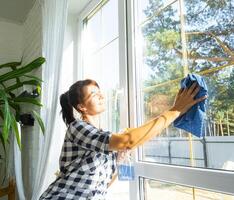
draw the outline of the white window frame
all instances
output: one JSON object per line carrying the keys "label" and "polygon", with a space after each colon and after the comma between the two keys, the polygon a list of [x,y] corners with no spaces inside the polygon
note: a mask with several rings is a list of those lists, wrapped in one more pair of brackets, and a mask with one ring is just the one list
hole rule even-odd
{"label": "white window frame", "polygon": [[[234,172],[232,171],[218,170],[214,169],[196,168],[162,164],[145,162],[138,161],[137,155],[136,154],[135,163],[136,181],[131,184],[130,191],[132,200],[144,200],[144,195],[139,190],[139,188],[143,188],[140,184],[140,177],[142,177],[156,180],[161,181],[173,183],[180,185],[188,186],[223,193],[234,195]],[[137,79],[137,73],[135,68],[136,64],[137,54],[135,49],[136,39],[136,34],[134,16],[134,0],[127,0],[127,4],[128,34],[128,50],[129,82],[129,86],[132,90],[129,90],[129,97],[130,105],[129,109],[130,113],[130,125],[135,127],[141,123],[138,119],[142,119],[141,118],[139,111],[141,109],[137,109],[137,103],[138,101],[137,96],[136,91],[140,91],[136,81]],[[138,151],[141,151],[140,147]]]}

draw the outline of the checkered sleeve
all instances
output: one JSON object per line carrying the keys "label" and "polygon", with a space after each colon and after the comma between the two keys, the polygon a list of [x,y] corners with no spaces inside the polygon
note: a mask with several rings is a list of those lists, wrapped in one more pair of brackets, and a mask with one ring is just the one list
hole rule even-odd
{"label": "checkered sleeve", "polygon": [[75,143],[85,149],[98,152],[109,153],[109,141],[111,134],[109,131],[103,131],[86,122],[82,121],[76,121],[72,123],[71,123],[69,128],[74,143]]}

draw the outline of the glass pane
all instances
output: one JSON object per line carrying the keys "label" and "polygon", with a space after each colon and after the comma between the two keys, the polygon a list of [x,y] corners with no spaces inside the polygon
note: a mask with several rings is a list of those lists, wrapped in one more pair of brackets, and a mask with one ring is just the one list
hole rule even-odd
{"label": "glass pane", "polygon": [[103,41],[102,45],[106,45],[109,42],[117,37],[118,37],[119,33],[118,32],[118,0],[111,0],[107,2],[107,4],[103,7],[102,12],[102,41]]}
{"label": "glass pane", "polygon": [[101,60],[101,55],[103,55],[99,52],[96,53],[91,55],[89,55],[86,57],[84,57],[83,70],[86,79],[87,78],[88,78],[96,80],[97,82],[101,82],[100,81],[101,72],[100,74]]}
{"label": "glass pane", "polygon": [[98,51],[97,53],[87,56],[87,59],[84,60],[84,78],[88,78],[96,80],[103,91],[105,95],[106,111],[102,115],[100,119],[100,125],[103,129],[110,130],[117,132],[119,131],[120,119],[120,109],[119,104],[121,96],[119,94],[119,48],[118,44],[120,40],[116,39],[105,47]]}
{"label": "glass pane", "polygon": [[145,161],[156,162],[189,166],[210,168],[230,170],[234,170],[234,86],[234,25],[233,21],[234,17],[234,2],[230,0],[218,1],[204,1],[200,0],[192,1],[188,0],[172,1],[153,0],[155,1],[143,1],[139,0],[135,2],[136,20],[136,51],[137,59],[136,64],[139,77],[138,82],[140,89],[138,107],[141,113],[139,123],[143,123],[157,116],[162,112],[169,109],[173,103],[174,98],[179,88],[180,80],[189,73],[196,73],[201,75],[205,78],[208,88],[208,97],[206,125],[203,138],[198,138],[186,132],[171,126],[164,131],[160,136],[153,139],[143,146],[143,150],[139,157]]}
{"label": "glass pane", "polygon": [[140,23],[144,23],[144,21],[148,18],[146,17],[150,15],[146,12],[146,11],[149,5],[149,0],[140,0],[142,1],[137,1],[135,5],[138,8],[136,8],[138,12],[137,11],[137,15],[136,13],[138,19],[137,21],[140,25]]}
{"label": "glass pane", "polygon": [[100,49],[101,43],[101,38],[102,34],[101,29],[101,10],[100,10],[85,23],[86,27],[84,35],[85,39],[84,44],[86,47],[86,51],[84,51],[86,55],[88,55],[95,52],[99,47]]}
{"label": "glass pane", "polygon": [[193,199],[200,200],[234,200],[234,196],[229,195],[220,193],[213,192],[205,190],[194,188],[183,186],[177,185],[172,183],[168,183],[147,179],[143,179],[144,189],[145,187],[144,193],[145,199],[143,200],[153,200],[157,199],[164,200],[195,200]]}
{"label": "glass pane", "polygon": [[209,98],[207,132],[207,136],[227,136],[234,135],[234,117],[233,113],[234,109],[234,84],[233,80],[234,76],[234,65],[233,61],[234,39],[233,19],[234,15],[233,11],[234,7],[234,1],[229,0],[214,2],[202,1],[198,7],[195,2],[185,1],[186,23],[186,31],[188,55],[189,71],[199,73],[205,76],[209,91]]}
{"label": "glass pane", "polygon": [[103,88],[106,92],[106,104],[107,111],[103,113],[103,115],[101,119],[101,126],[106,129],[108,130],[112,130],[116,132],[119,131],[120,117],[120,109],[118,105],[120,96],[117,94],[119,87],[119,53],[118,40],[115,40],[101,50],[102,54],[102,61],[100,81],[101,88]]}
{"label": "glass pane", "polygon": [[171,6],[169,5],[176,1],[177,0],[165,0],[167,1],[159,0],[137,0],[139,1],[135,2],[135,6],[137,10],[137,13],[135,13],[137,18],[137,25],[141,25],[146,23],[156,16],[162,11],[160,10],[166,9],[166,7]]}
{"label": "glass pane", "polygon": [[[103,112],[98,120],[99,125],[102,129],[107,130],[114,132],[120,132],[120,119],[121,121],[120,110],[126,109],[121,107],[121,98],[126,98],[121,93],[122,88],[120,88],[119,44],[118,29],[118,0],[110,0],[99,9],[99,10],[84,23],[85,33],[85,41],[83,47],[83,72],[84,78],[90,78],[96,80],[105,96],[106,109],[104,113]],[[110,187],[108,190],[108,194],[106,199],[115,200],[119,199],[121,197],[122,200],[129,200],[129,182],[119,182],[117,179]]]}

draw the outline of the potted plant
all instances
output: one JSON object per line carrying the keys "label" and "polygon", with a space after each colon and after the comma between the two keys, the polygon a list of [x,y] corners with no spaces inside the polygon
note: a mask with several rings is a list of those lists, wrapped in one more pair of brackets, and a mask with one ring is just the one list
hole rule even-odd
{"label": "potted plant", "polygon": [[[0,71],[1,69],[0,78],[0,145],[2,144],[4,151],[4,155],[0,155],[0,159],[4,160],[3,159],[7,154],[6,150],[6,146],[9,142],[9,138],[10,134],[14,134],[14,137],[16,137],[19,148],[21,149],[21,143],[17,123],[20,119],[22,104],[32,104],[40,107],[42,105],[38,99],[33,94],[27,93],[30,95],[17,95],[17,92],[25,85],[32,85],[37,89],[33,90],[38,92],[36,93],[40,93],[40,88],[42,80],[36,77],[28,74],[33,70],[39,68],[45,62],[45,58],[39,57],[27,65],[21,66],[21,62],[12,62],[0,65]],[[32,111],[33,116],[37,121],[43,133],[44,133],[44,125],[39,115],[36,111]],[[4,73],[1,71],[8,71]]]}

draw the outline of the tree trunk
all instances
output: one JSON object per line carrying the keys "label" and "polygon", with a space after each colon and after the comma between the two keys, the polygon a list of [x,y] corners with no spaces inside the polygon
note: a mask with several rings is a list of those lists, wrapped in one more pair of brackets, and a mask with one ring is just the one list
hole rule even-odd
{"label": "tree trunk", "polygon": [[229,137],[230,135],[229,122],[229,118],[228,111],[227,112],[227,131]]}
{"label": "tree trunk", "polygon": [[224,136],[222,124],[222,122],[220,118],[219,121],[220,127],[221,135]]}
{"label": "tree trunk", "polygon": [[214,121],[213,123],[213,131],[215,137],[216,135],[216,125]]}

